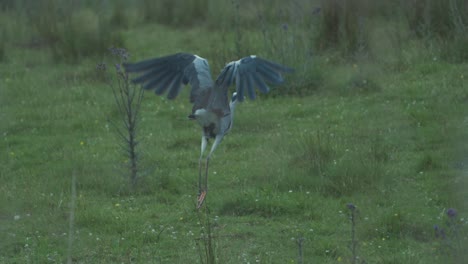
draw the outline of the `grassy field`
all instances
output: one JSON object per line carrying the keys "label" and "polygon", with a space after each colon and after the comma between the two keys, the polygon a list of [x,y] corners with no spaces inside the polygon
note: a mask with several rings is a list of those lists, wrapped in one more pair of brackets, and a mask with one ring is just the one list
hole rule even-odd
{"label": "grassy field", "polygon": [[[233,20],[218,26],[217,17],[189,26],[182,15],[168,22],[141,20],[137,9],[124,9],[111,15],[127,23],[114,30],[105,39],[125,46],[131,54],[130,61],[182,51],[195,53],[209,59],[214,77],[224,64],[241,56],[255,54],[291,65],[297,72],[287,76],[285,84],[255,101],[246,101],[238,106],[234,128],[215,153],[210,163],[210,189],[204,209],[196,211],[200,128],[186,118],[191,110],[187,90],[174,102],[147,92],[143,99],[138,133],[141,173],[138,185],[130,189],[126,168],[128,161],[119,146],[120,142],[109,120],[120,122],[111,89],[94,70],[97,63],[106,62],[112,77],[114,60],[102,51],[93,54],[81,43],[51,42],[37,29],[26,27],[27,17],[5,8],[1,15],[3,43],[0,50],[0,263],[61,263],[70,260],[75,263],[205,263],[208,228],[217,263],[461,263],[467,258],[468,232],[468,63],[465,59],[456,60],[447,49],[449,42],[438,42],[412,36],[401,21],[383,22],[377,18],[367,30],[365,50],[334,47],[320,50],[308,40],[317,31],[304,28],[303,23],[315,23],[313,17],[298,21],[288,18],[268,17],[256,20],[254,11],[248,12],[244,1],[227,2]],[[97,12],[90,8],[81,10],[75,21],[98,19]],[[190,1],[192,14],[198,14],[197,4],[208,3],[215,10],[217,1]],[[74,176],[76,180],[76,197],[72,191]],[[88,26],[81,30],[92,32],[95,28]],[[256,21],[259,27],[246,27]]]}

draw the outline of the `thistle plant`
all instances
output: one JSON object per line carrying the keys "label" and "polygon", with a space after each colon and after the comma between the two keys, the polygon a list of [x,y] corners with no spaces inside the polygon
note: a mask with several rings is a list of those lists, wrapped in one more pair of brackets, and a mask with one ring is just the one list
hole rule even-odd
{"label": "thistle plant", "polygon": [[[137,149],[138,142],[137,139],[137,130],[139,122],[139,112],[144,91],[131,83],[128,75],[123,69],[121,65],[128,60],[129,54],[125,48],[109,48],[109,50],[112,56],[118,60],[114,65],[115,74],[107,75],[106,82],[112,90],[116,106],[121,120],[120,125],[111,120],[109,121],[115,130],[120,139],[120,145],[126,158],[124,163],[128,169],[128,175],[131,187],[135,187],[139,179],[140,174],[139,161],[139,155]],[[106,64],[102,63],[96,66],[98,71],[106,72],[107,68]]]}

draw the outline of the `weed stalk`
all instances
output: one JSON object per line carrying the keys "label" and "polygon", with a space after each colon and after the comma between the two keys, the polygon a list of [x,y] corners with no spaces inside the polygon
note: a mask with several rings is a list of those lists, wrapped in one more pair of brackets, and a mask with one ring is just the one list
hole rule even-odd
{"label": "weed stalk", "polygon": [[356,207],[355,205],[350,203],[347,206],[350,212],[351,230],[351,242],[350,247],[352,254],[352,258],[351,262],[352,264],[356,264],[358,259],[357,253],[357,249],[356,230]]}
{"label": "weed stalk", "polygon": [[[122,70],[121,64],[127,60],[129,56],[128,52],[122,48],[109,48],[111,54],[119,58],[119,62],[115,65],[117,81],[116,84],[111,79],[108,84],[112,90],[115,102],[122,121],[120,126],[110,120],[110,122],[121,140],[120,144],[127,158],[126,163],[128,162],[129,176],[131,187],[134,188],[138,182],[140,169],[139,168],[139,154],[137,151],[138,142],[137,137],[137,131],[142,98],[143,98],[144,90],[138,88],[132,84],[127,73]],[[98,65],[98,68],[106,70],[105,65]]]}
{"label": "weed stalk", "polygon": [[239,0],[232,0],[232,3],[234,7],[235,11],[234,27],[235,29],[235,41],[236,55],[237,57],[241,57],[242,55],[241,44],[242,38],[240,20],[240,5]]}
{"label": "weed stalk", "polygon": [[74,218],[76,202],[76,171],[73,171],[72,175],[71,188],[71,198],[70,207],[69,224],[69,228],[68,232],[69,232],[68,238],[67,263],[70,264],[72,263],[72,253],[74,236]]}
{"label": "weed stalk", "polygon": [[[198,249],[201,263],[212,264],[216,263],[215,251],[214,246],[213,236],[211,228],[210,213],[209,209],[207,205],[207,201],[205,201],[204,208],[204,212],[198,211],[198,217],[201,227],[200,226],[201,233],[200,238],[197,239],[196,242]],[[203,246],[203,250],[200,245],[200,240]]]}
{"label": "weed stalk", "polygon": [[303,247],[305,239],[302,235],[299,235],[299,236],[296,241],[298,248],[298,264],[303,264]]}

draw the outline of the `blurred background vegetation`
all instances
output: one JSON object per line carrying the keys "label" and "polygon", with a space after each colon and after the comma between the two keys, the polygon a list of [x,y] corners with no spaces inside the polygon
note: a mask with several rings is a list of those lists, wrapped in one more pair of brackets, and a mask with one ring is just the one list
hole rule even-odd
{"label": "blurred background vegetation", "polygon": [[[215,64],[223,64],[237,57],[252,53],[274,58],[297,68],[301,77],[287,92],[302,93],[317,86],[320,81],[320,74],[309,61],[315,56],[328,52],[332,60],[359,62],[364,59],[376,61],[397,69],[403,69],[408,66],[415,55],[414,51],[452,62],[460,62],[468,60],[468,3],[463,0],[415,0],[407,1],[333,0],[314,1],[298,0],[287,1],[269,0],[248,1],[244,0],[162,0],[158,1],[144,0],[125,1],[121,0],[82,1],[74,0],[1,0],[0,4],[1,12],[0,22],[3,26],[0,35],[3,41],[0,47],[0,60],[7,60],[7,45],[19,45],[29,48],[49,50],[56,61],[76,63],[84,57],[102,55],[106,49],[112,46],[126,46],[122,32],[146,24],[157,24],[175,28],[204,28],[210,31],[222,33],[222,44],[202,55],[209,58],[220,58]],[[156,29],[150,34],[165,36]]]}

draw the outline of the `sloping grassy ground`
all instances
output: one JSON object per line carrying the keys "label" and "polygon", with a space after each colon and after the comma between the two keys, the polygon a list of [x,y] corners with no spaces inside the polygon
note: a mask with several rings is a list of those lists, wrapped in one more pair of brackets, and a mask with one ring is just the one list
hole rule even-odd
{"label": "sloping grassy ground", "polygon": [[[85,59],[74,65],[57,62],[47,49],[35,49],[9,43],[5,48],[7,57],[0,65],[0,173],[2,184],[0,188],[0,263],[41,263],[64,262],[67,258],[72,174],[77,176],[77,191],[72,256],[75,263],[198,263],[204,250],[200,236],[206,232],[204,216],[211,220],[216,257],[219,263],[294,263],[298,261],[298,239],[303,238],[304,263],[352,263],[351,226],[347,204],[351,203],[357,206],[356,231],[358,262],[373,263],[438,263],[464,260],[467,242],[467,157],[468,63],[451,64],[422,49],[419,43],[407,44],[401,56],[405,63],[401,70],[382,62],[363,59],[351,63],[337,58],[333,52],[314,57],[314,71],[320,71],[320,84],[305,96],[271,96],[245,102],[238,107],[234,128],[214,155],[210,164],[210,190],[207,200],[208,216],[195,210],[200,131],[196,124],[185,119],[191,109],[186,94],[174,102],[146,93],[141,112],[140,140],[141,163],[146,172],[135,192],[130,191],[121,169],[127,161],[118,146],[118,139],[107,119],[119,120],[111,90],[97,78],[94,68],[99,59]],[[144,25],[122,32],[133,60],[180,51],[195,52],[210,60],[214,76],[227,60],[225,49],[235,48],[227,34],[205,29],[178,29],[154,25]],[[445,229],[446,238],[435,237],[434,224]],[[288,89],[288,82],[297,83],[298,75],[290,75],[282,89]],[[455,219],[447,216],[447,208],[457,208]]]}

